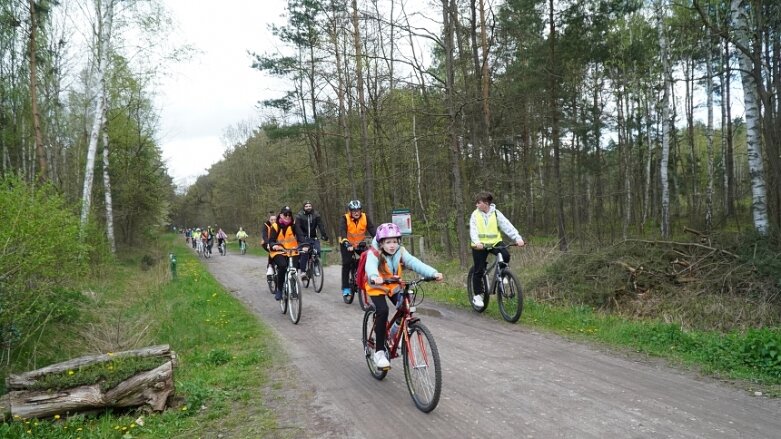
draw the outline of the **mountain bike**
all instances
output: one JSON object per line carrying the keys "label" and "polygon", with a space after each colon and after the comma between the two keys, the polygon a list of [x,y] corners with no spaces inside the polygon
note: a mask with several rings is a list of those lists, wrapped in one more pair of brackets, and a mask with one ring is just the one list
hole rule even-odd
{"label": "mountain bike", "polygon": [[204,247],[204,255],[207,259],[211,257],[212,252],[213,240],[210,238],[205,242]]}
{"label": "mountain bike", "polygon": [[302,290],[301,281],[298,276],[298,270],[296,266],[293,262],[293,258],[301,251],[306,250],[309,244],[301,245],[294,249],[286,249],[280,250],[288,259],[288,266],[282,290],[282,298],[280,301],[280,309],[283,314],[288,313],[293,324],[297,324],[300,320],[302,307]]}
{"label": "mountain bike", "polygon": [[241,239],[242,240],[239,240],[240,251],[241,255],[245,255],[246,253],[247,246],[245,240]]}
{"label": "mountain bike", "polygon": [[[474,296],[473,285],[474,267],[470,267],[467,279],[467,290],[469,303],[475,311],[482,312],[488,307],[490,295],[496,294],[499,309],[502,316],[507,322],[514,323],[518,321],[523,311],[523,293],[521,284],[510,270],[501,253],[497,253],[492,263],[488,265],[482,278],[483,306],[478,308],[473,301]],[[486,246],[484,250],[500,249],[517,245],[501,243],[495,246]],[[491,281],[489,286],[489,275]]]}
{"label": "mountain bike", "polygon": [[320,293],[322,290],[324,279],[323,280],[322,264],[319,256],[320,252],[313,245],[309,247],[309,257],[307,261],[307,265],[305,271],[306,277],[303,281],[303,287],[308,288],[310,284],[312,284],[316,293]]}
{"label": "mountain bike", "polygon": [[[354,298],[361,290],[356,282],[356,274],[361,253],[367,250],[367,243],[363,241],[356,246],[353,246],[352,256],[350,268],[348,276],[348,286],[350,290],[349,295],[343,296],[343,300],[346,304],[350,304],[353,302]],[[364,303],[361,300],[361,308],[365,311]]]}
{"label": "mountain bike", "polygon": [[[384,284],[399,284],[404,287],[396,306],[396,312],[388,321],[386,328],[386,351],[389,361],[399,357],[399,349],[403,359],[405,380],[410,394],[417,408],[426,413],[431,412],[437,406],[440,396],[442,384],[442,368],[437,346],[429,329],[414,315],[416,308],[422,301],[422,295],[418,298],[417,287],[420,283],[435,280],[432,278],[425,278],[410,282],[405,282],[400,279],[385,279]],[[375,337],[375,309],[372,307],[364,313],[362,340],[366,363],[372,376],[378,380],[384,379],[390,368],[380,369],[376,367],[373,357],[376,350]],[[392,332],[395,323],[397,330]]]}

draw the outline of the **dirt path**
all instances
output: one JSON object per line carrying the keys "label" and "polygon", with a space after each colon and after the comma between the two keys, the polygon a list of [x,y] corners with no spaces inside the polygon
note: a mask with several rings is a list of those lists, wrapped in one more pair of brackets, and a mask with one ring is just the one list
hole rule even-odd
{"label": "dirt path", "polygon": [[292,360],[291,376],[298,378],[288,405],[303,415],[298,420],[288,419],[298,437],[339,437],[362,438],[392,437],[475,438],[768,438],[781,436],[781,401],[751,395],[727,385],[655,363],[629,359],[528,329],[521,323],[515,325],[494,321],[471,312],[456,311],[428,302],[418,307],[418,313],[434,334],[443,364],[443,390],[438,408],[428,415],[417,410],[408,394],[400,361],[395,359],[388,376],[381,382],[370,376],[363,357],[360,338],[363,313],[357,303],[344,305],[339,295],[339,266],[327,266],[325,285],[320,295],[307,288],[304,293],[302,317],[299,325],[293,325],[268,292],[264,276],[265,258],[232,254],[225,257],[214,256],[205,263],[213,275],[275,331]]}

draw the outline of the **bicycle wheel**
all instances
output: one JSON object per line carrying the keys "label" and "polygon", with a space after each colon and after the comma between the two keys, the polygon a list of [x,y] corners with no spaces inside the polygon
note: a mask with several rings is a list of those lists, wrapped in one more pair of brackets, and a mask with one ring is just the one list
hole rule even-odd
{"label": "bicycle wheel", "polygon": [[[474,310],[478,312],[482,312],[488,307],[489,299],[489,294],[484,293],[482,294],[483,300],[483,306],[479,307],[475,305],[473,300],[474,296],[473,283],[473,278],[474,266],[469,269],[467,280],[467,287],[468,299],[469,303]],[[486,279],[483,275],[483,291],[488,292]]]}
{"label": "bicycle wheel", "polygon": [[320,293],[322,290],[324,281],[321,262],[319,258],[315,258],[312,265],[312,272],[310,276],[314,285],[314,289],[316,293]]}
{"label": "bicycle wheel", "polygon": [[241,253],[242,255],[246,254],[246,243],[242,242],[241,245]]}
{"label": "bicycle wheel", "polygon": [[364,351],[365,359],[370,372],[373,377],[378,380],[382,380],[387,374],[388,370],[378,369],[375,365],[373,358],[373,356],[376,350],[375,339],[375,311],[372,309],[365,312],[363,322],[362,342]]}
{"label": "bicycle wheel", "polygon": [[274,294],[276,289],[276,274],[272,274],[270,279],[269,279],[267,274],[267,282],[270,294]]}
{"label": "bicycle wheel", "polygon": [[288,304],[288,283],[290,283],[286,281],[282,289],[282,298],[279,302],[281,312],[283,315],[287,312]]}
{"label": "bicycle wheel", "polygon": [[442,374],[440,358],[436,344],[432,335],[428,328],[418,321],[409,326],[409,343],[403,345],[403,353],[405,380],[410,394],[417,408],[425,413],[431,412],[437,406],[440,396],[442,384]]}
{"label": "bicycle wheel", "polygon": [[288,279],[288,298],[289,316],[293,324],[297,324],[300,320],[302,307],[302,289],[300,285],[300,280],[297,277]]}
{"label": "bicycle wheel", "polygon": [[496,286],[496,290],[499,309],[503,317],[507,322],[514,323],[518,321],[523,311],[523,297],[521,284],[517,280],[513,273],[506,269],[501,272],[500,278],[501,282]]}

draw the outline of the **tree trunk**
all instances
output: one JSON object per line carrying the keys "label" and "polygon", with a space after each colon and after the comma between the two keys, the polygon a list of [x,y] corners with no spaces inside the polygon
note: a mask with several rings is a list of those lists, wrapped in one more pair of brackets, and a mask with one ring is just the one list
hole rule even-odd
{"label": "tree trunk", "polygon": [[358,12],[357,1],[352,0],[353,17],[354,39],[356,62],[356,74],[359,112],[361,125],[361,143],[364,160],[365,175],[364,186],[365,191],[364,198],[367,213],[370,218],[374,218],[374,181],[372,163],[370,156],[368,141],[368,123],[367,121],[362,59],[362,47],[360,27]]}
{"label": "tree trunk", "polygon": [[555,73],[557,70],[555,47],[556,33],[554,17],[554,0],[549,0],[550,37],[550,66],[549,73],[551,101],[552,136],[552,140],[554,156],[554,173],[556,192],[557,222],[556,220],[559,243],[559,247],[561,251],[568,251],[568,244],[564,224],[564,215],[563,198],[560,169],[560,154],[559,111],[557,91],[557,83],[558,79]]}
{"label": "tree trunk", "polygon": [[36,39],[38,23],[35,0],[30,0],[29,4],[30,10],[30,30],[28,54],[29,58],[29,65],[31,110],[33,119],[35,146],[36,154],[38,162],[38,180],[42,182],[47,179],[47,162],[43,144],[43,140],[37,94],[37,68],[36,55],[37,51],[36,44]]}
{"label": "tree trunk", "polygon": [[659,36],[660,52],[663,68],[662,128],[662,152],[660,166],[660,179],[662,191],[661,198],[662,213],[661,224],[661,236],[665,239],[669,238],[670,234],[670,200],[668,174],[668,170],[670,147],[670,116],[669,111],[670,101],[671,74],[665,28],[665,12],[663,8],[661,0],[658,0],[656,4]]}
{"label": "tree trunk", "polygon": [[82,198],[82,208],[80,222],[80,234],[84,235],[88,221],[92,198],[92,186],[94,175],[94,166],[98,140],[102,128],[104,113],[103,108],[105,104],[104,95],[107,89],[106,82],[106,72],[108,64],[113,13],[114,0],[108,0],[105,12],[98,9],[99,19],[97,41],[97,67],[96,82],[98,86],[98,95],[95,100],[94,119],[90,135],[85,170]]}
{"label": "tree trunk", "polygon": [[107,94],[108,93],[104,92],[104,103],[103,114],[104,124],[102,132],[103,134],[103,171],[104,193],[106,216],[106,224],[107,236],[112,254],[116,254],[116,245],[113,222],[114,222],[113,213],[113,207],[109,169],[109,142],[107,118],[108,109]]}
{"label": "tree trunk", "polygon": [[[748,158],[752,195],[752,207],[754,228],[760,235],[768,235],[769,225],[763,160],[761,146],[760,120],[761,114],[759,100],[757,94],[757,84],[753,74],[754,68],[753,62],[747,53],[739,49],[738,54],[741,72],[746,120]],[[742,0],[731,0],[731,12],[736,29],[737,39],[745,47],[751,47],[748,29],[748,21]]]}
{"label": "tree trunk", "polygon": [[[135,350],[82,357],[21,374],[12,374],[6,380],[6,385],[9,390],[8,399],[5,403],[0,403],[0,418],[18,416],[25,419],[50,417],[59,414],[69,414],[97,409],[127,407],[149,406],[152,410],[161,411],[165,408],[168,397],[174,390],[173,370],[177,364],[176,354],[166,345],[160,345]],[[79,371],[90,366],[106,365],[114,361],[133,357],[159,357],[160,366],[150,370],[139,372],[110,389],[102,390],[99,382],[61,390],[37,389],[39,381],[50,375]]]}
{"label": "tree trunk", "polygon": [[466,254],[463,249],[467,247],[465,215],[461,177],[459,139],[457,128],[457,120],[454,84],[454,46],[453,42],[454,34],[454,18],[455,0],[442,0],[445,41],[444,40],[446,72],[446,105],[448,113],[448,126],[450,141],[449,152],[453,186],[452,191],[453,202],[456,215],[456,229],[458,241],[458,254],[461,267],[465,268],[467,264]]}
{"label": "tree trunk", "polygon": [[714,164],[713,141],[713,72],[712,65],[713,59],[712,55],[713,51],[713,41],[710,28],[708,28],[706,42],[706,77],[707,115],[706,138],[707,157],[708,177],[706,193],[706,204],[705,223],[707,232],[711,231],[713,223],[713,203],[714,181]]}

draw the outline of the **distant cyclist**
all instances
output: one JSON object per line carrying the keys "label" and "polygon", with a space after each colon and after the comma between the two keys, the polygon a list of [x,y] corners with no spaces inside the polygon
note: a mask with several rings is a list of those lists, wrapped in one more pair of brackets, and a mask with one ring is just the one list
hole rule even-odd
{"label": "distant cyclist", "polygon": [[342,263],[342,271],[341,284],[343,297],[343,301],[346,303],[351,292],[349,284],[349,275],[352,263],[352,254],[356,248],[360,245],[368,234],[373,237],[375,233],[375,228],[368,216],[362,211],[362,206],[360,200],[351,200],[347,206],[347,211],[340,219],[339,229],[340,238],[339,238]]}
{"label": "distant cyclist", "polygon": [[[320,252],[320,243],[318,239],[318,229],[323,240],[328,241],[328,237],[325,229],[325,225],[319,213],[314,210],[311,201],[305,201],[303,205],[303,209],[295,216],[295,224],[297,228],[297,233],[301,238],[303,243],[311,244],[314,250]],[[310,254],[306,252],[301,254],[299,266],[303,273],[301,279],[306,279],[306,267]]]}
{"label": "distant cyclist", "polygon": [[239,229],[237,233],[236,234],[236,239],[237,239],[239,243],[239,247],[242,248],[242,246],[246,246],[246,239],[248,238],[248,234],[244,231],[243,227],[239,227]]}
{"label": "distant cyclist", "polygon": [[[470,238],[472,250],[474,268],[473,283],[473,302],[475,306],[480,308],[484,306],[483,296],[484,292],[482,279],[485,272],[489,250],[485,250],[485,246],[493,246],[502,242],[501,230],[520,247],[525,245],[521,235],[505,216],[498,210],[493,202],[493,196],[490,192],[482,191],[475,196],[476,208],[470,218]],[[494,255],[501,252],[504,262],[509,263],[510,255],[506,248],[494,248],[489,251]]]}
{"label": "distant cyclist", "polygon": [[216,226],[214,227],[218,229],[216,236],[218,244],[218,249],[221,249],[221,255],[225,256],[227,254],[227,250],[226,247],[222,247],[223,245],[227,245],[226,243],[227,235],[223,230],[215,225]]}

